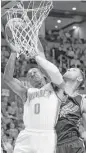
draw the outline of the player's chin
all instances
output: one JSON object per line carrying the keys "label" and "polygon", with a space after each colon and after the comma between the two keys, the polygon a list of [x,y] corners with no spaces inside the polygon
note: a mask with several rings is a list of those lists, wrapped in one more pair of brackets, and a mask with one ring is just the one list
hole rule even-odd
{"label": "player's chin", "polygon": [[38,81],[36,82],[35,83],[35,87],[37,88],[41,88],[43,86],[42,83],[43,82]]}
{"label": "player's chin", "polygon": [[63,79],[67,78],[67,75],[65,73],[63,76]]}
{"label": "player's chin", "polygon": [[71,78],[67,75],[65,74],[64,73],[63,78],[65,81]]}

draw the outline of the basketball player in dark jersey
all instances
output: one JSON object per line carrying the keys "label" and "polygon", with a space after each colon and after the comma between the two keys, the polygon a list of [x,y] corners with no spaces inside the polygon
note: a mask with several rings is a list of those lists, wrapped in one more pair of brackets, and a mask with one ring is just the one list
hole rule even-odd
{"label": "basketball player in dark jersey", "polygon": [[[53,69],[52,68],[52,63],[51,63],[45,59],[43,59],[40,57],[36,57],[36,61],[44,68],[50,77],[53,83],[58,86],[59,89],[57,95],[58,99],[62,102],[61,104],[60,111],[58,119],[58,121],[55,127],[57,134],[57,153],[83,153],[85,152],[85,148],[83,142],[84,141],[80,139],[79,127],[80,119],[82,118],[85,125],[84,127],[86,128],[86,95],[82,96],[79,92],[79,90],[84,80],[84,78],[83,74],[81,70],[77,68],[72,68],[68,70],[67,71],[63,76],[62,78],[62,76],[57,68]],[[86,133],[84,130],[84,134],[82,131],[81,135],[84,140]],[[51,72],[51,68],[52,70],[52,75],[50,76],[49,70],[49,68]],[[47,64],[47,68],[46,66]],[[63,78],[63,82],[62,80]]]}
{"label": "basketball player in dark jersey", "polygon": [[[58,121],[55,127],[57,134],[57,153],[84,153],[85,151],[84,143],[83,138],[86,142],[86,95],[81,95],[79,91],[80,91],[80,88],[84,82],[84,78],[85,79],[82,71],[78,68],[72,68],[68,69],[66,73],[62,76],[57,67],[51,63],[47,60],[39,56],[36,56],[35,58],[38,64],[46,71],[50,78],[53,83],[57,86],[58,86],[58,91],[57,96],[59,100],[61,103],[60,111],[58,119]],[[82,118],[84,125],[84,131],[80,133],[79,130],[79,128],[80,120]],[[81,136],[82,138],[82,139],[80,138]]]}

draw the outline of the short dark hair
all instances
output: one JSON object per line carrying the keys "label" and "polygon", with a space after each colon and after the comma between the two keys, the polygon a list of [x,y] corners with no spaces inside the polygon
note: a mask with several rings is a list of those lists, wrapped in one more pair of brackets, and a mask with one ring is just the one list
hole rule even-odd
{"label": "short dark hair", "polygon": [[80,73],[82,77],[82,80],[78,88],[81,89],[84,84],[85,78],[84,72],[81,70],[80,69]]}

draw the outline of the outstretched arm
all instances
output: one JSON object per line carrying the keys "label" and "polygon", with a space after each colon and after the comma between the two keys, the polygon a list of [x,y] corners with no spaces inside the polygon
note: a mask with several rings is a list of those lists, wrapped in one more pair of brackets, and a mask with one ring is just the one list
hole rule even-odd
{"label": "outstretched arm", "polygon": [[63,83],[64,85],[64,81],[62,76],[58,68],[52,63],[48,61],[45,57],[43,48],[39,40],[38,45],[39,46],[41,47],[38,47],[39,51],[39,55],[36,56],[35,59],[38,65],[40,65],[46,72],[50,78],[52,82],[58,86],[62,85]]}
{"label": "outstretched arm", "polygon": [[16,52],[17,48],[16,48],[11,44],[9,44],[10,47],[12,51],[9,59],[7,64],[5,68],[4,77],[4,79],[7,85],[19,96],[20,96],[20,98],[24,101],[26,101],[27,90],[26,89],[21,83],[19,80],[13,77],[14,70],[15,64],[15,62],[17,54]]}
{"label": "outstretched arm", "polygon": [[83,130],[81,133],[81,137],[86,141],[86,95],[82,100],[82,108],[81,106],[82,112],[82,118]]}

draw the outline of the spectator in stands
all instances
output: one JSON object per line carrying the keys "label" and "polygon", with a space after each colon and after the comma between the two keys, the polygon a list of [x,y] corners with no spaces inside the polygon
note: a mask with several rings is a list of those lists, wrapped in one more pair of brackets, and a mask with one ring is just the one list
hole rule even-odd
{"label": "spectator in stands", "polygon": [[16,115],[18,109],[15,102],[11,102],[11,104],[12,105],[8,106],[8,114],[13,116],[17,116]]}
{"label": "spectator in stands", "polygon": [[8,96],[4,96],[3,98],[3,102],[7,104],[8,102]]}
{"label": "spectator in stands", "polygon": [[18,112],[17,117],[19,121],[22,121],[23,119],[23,110],[20,106],[18,109]]}
{"label": "spectator in stands", "polygon": [[2,144],[5,152],[8,153],[13,153],[13,148],[10,142],[9,141],[9,140],[5,134],[3,137]]}
{"label": "spectator in stands", "polygon": [[18,134],[18,130],[15,126],[13,122],[10,123],[10,128],[8,129],[6,133],[10,135],[8,136],[14,140],[15,138],[16,140],[16,138]]}
{"label": "spectator in stands", "polygon": [[3,101],[2,103],[1,101],[1,111],[3,115],[4,115],[7,109],[7,103]]}

